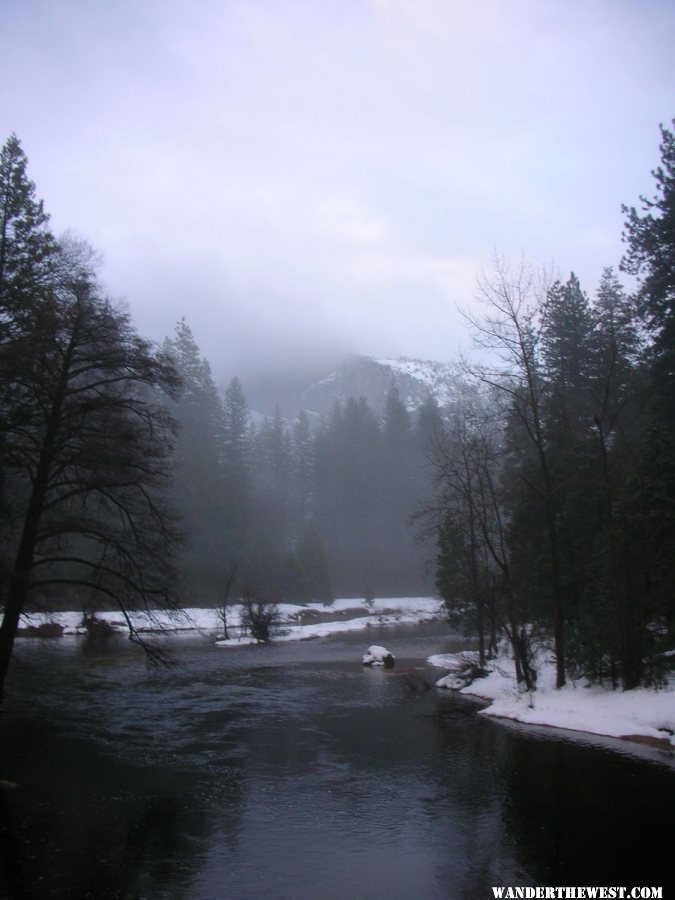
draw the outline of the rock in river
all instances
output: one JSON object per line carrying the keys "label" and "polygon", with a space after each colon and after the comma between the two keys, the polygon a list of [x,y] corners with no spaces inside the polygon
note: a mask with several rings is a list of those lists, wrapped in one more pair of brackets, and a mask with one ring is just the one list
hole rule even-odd
{"label": "rock in river", "polygon": [[371,645],[364,655],[362,661],[364,665],[373,666],[383,666],[389,668],[393,668],[395,659],[392,653],[385,648],[377,645]]}

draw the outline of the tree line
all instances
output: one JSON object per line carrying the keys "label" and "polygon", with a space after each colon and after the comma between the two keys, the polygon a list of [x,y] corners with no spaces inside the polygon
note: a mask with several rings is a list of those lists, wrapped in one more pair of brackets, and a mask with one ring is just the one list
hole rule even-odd
{"label": "tree line", "polygon": [[471,369],[452,406],[439,410],[432,397],[413,415],[392,388],[380,417],[361,399],[349,398],[316,424],[303,413],[289,424],[278,413],[253,425],[241,383],[235,377],[221,395],[185,319],[159,347],[139,336],[127,311],[108,298],[98,278],[95,254],[85,243],[53,234],[17,137],[11,136],[0,153],[0,595],[4,611],[0,632],[0,693],[23,610],[64,606],[90,612],[108,605],[119,609],[136,641],[130,611],[223,603],[240,594],[300,600],[419,592],[425,551],[413,541],[409,518],[423,507],[436,545],[436,581],[452,620],[478,634],[482,664],[504,636],[512,648],[519,680],[531,689],[536,682],[533,642],[548,642],[556,660],[558,686],[578,671],[627,688],[661,678],[673,636],[673,553],[675,533],[674,270],[675,140],[664,128],[656,197],[625,211],[627,252],[621,267],[637,279],[637,289],[629,294],[608,268],[591,301],[573,274],[566,282],[539,284],[524,265],[514,270],[502,259],[479,287],[486,314],[472,323],[492,363]]}
{"label": "tree line", "polygon": [[435,440],[439,490],[429,511],[437,539],[436,581],[451,620],[478,634],[481,667],[505,637],[514,657],[519,683],[531,690],[536,684],[535,646],[547,646],[555,659],[557,687],[579,674],[626,689],[659,682],[666,672],[675,640],[675,136],[662,127],[661,165],[655,172],[656,196],[641,200],[641,211],[624,206],[626,251],[620,269],[636,278],[637,289],[628,293],[611,267],[605,270],[594,296],[589,299],[575,275],[547,284],[527,267],[496,259],[493,273],[478,281],[483,314],[471,319],[478,344],[489,351],[490,364],[468,368],[477,388],[473,401],[464,403]]}
{"label": "tree line", "polygon": [[187,322],[182,320],[162,348],[174,363],[184,387],[170,409],[179,426],[175,458],[174,505],[181,510],[187,541],[183,555],[183,568],[193,596],[198,595],[210,603],[223,602],[227,589],[237,594],[246,585],[266,595],[297,600],[331,600],[335,595],[348,596],[418,593],[425,586],[425,551],[414,538],[409,520],[430,488],[429,465],[425,455],[431,421],[441,415],[432,398],[414,415],[405,407],[394,387],[388,393],[383,414],[378,417],[363,398],[336,402],[331,414],[313,425],[304,411],[289,423],[278,412],[253,424],[240,380],[234,377],[221,396]]}
{"label": "tree line", "polygon": [[138,335],[128,311],[108,298],[98,278],[96,254],[85,242],[52,234],[48,216],[27,171],[28,161],[17,137],[12,134],[0,152],[0,601],[4,610],[0,631],[0,695],[23,611],[74,607],[89,615],[102,608],[116,608],[126,617],[132,639],[143,643],[129,616],[130,611],[223,603],[244,589],[277,598],[330,600],[336,592],[398,592],[419,586],[421,553],[408,534],[405,521],[417,501],[415,470],[421,458],[421,430],[393,392],[381,422],[362,400],[337,405],[330,419],[313,430],[303,413],[290,425],[278,415],[253,427],[241,384],[234,378],[222,397],[184,319],[159,348]]}

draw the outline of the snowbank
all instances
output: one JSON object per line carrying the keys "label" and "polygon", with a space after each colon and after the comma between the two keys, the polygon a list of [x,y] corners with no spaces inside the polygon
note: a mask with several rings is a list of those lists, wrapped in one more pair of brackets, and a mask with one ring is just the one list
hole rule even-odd
{"label": "snowbank", "polygon": [[[427,597],[423,598],[382,598],[368,603],[361,599],[339,599],[330,604],[310,603],[303,605],[280,603],[278,609],[281,619],[280,630],[273,638],[273,642],[303,640],[328,637],[337,634],[385,625],[418,624],[445,618],[445,613],[438,599]],[[217,645],[223,647],[239,646],[243,643],[256,643],[252,638],[244,637],[217,641]],[[329,621],[303,622],[304,618],[313,612]],[[232,618],[228,609],[228,620],[237,628],[237,607],[232,607]],[[336,616],[349,616],[349,618],[332,618]]]}
{"label": "snowbank", "polygon": [[429,664],[448,670],[448,674],[437,681],[437,687],[448,688],[492,702],[488,707],[480,711],[483,715],[505,718],[528,724],[544,725],[615,737],[643,737],[667,741],[675,748],[675,678],[666,689],[656,690],[643,688],[630,691],[613,691],[582,681],[568,684],[560,690],[555,690],[555,666],[549,661],[538,664],[538,689],[531,693],[521,693],[518,689],[512,660],[502,657],[489,664],[489,674],[468,684],[462,681],[461,674],[466,665],[467,653],[429,656]]}
{"label": "snowbank", "polygon": [[[437,599],[429,597],[381,598],[368,602],[362,599],[339,599],[330,604],[315,602],[304,604],[281,603],[277,605],[280,621],[281,632],[273,640],[302,640],[329,636],[337,633],[363,629],[374,626],[398,624],[416,624],[444,618],[443,608]],[[174,612],[157,610],[149,613],[129,613],[129,619],[138,632],[222,632],[222,623],[217,609],[193,607]],[[25,614],[21,618],[20,628],[37,627],[46,623],[54,623],[63,627],[63,635],[85,634],[81,612],[64,612]],[[113,630],[123,633],[128,629],[121,612],[96,612],[96,618],[109,624]],[[228,628],[234,635],[239,633],[242,608],[238,603],[227,607]],[[252,638],[237,637],[228,641],[216,642],[221,646],[238,646],[244,643],[256,643]]]}

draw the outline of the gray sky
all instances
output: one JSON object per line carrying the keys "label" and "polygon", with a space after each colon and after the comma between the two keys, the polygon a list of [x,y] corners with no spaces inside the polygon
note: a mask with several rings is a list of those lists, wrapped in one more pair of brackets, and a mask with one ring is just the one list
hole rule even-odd
{"label": "gray sky", "polygon": [[70,226],[103,252],[103,277],[112,295],[127,299],[140,331],[159,340],[184,314],[219,376],[247,370],[250,360],[268,363],[314,348],[447,359],[469,343],[455,305],[471,305],[477,271],[489,266],[493,250],[578,272],[587,291],[593,292],[604,265],[618,265],[621,255],[622,202],[637,203],[639,193],[653,194],[651,170],[658,163],[659,121],[668,125],[675,114],[675,2],[646,0],[219,0],[3,0],[0,44],[5,73],[0,90],[0,141],[15,130],[30,160],[30,172],[58,231]]}

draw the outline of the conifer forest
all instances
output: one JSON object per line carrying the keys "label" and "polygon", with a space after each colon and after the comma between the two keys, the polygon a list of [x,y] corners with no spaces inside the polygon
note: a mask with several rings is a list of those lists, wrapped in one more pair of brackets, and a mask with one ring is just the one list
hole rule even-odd
{"label": "conifer forest", "polygon": [[624,199],[624,257],[608,261],[599,285],[582,285],[574,274],[558,278],[497,255],[492,268],[478,276],[478,301],[469,321],[478,350],[459,365],[454,396],[442,404],[431,393],[416,409],[404,404],[393,381],[378,411],[360,396],[339,397],[325,416],[254,415],[239,377],[218,385],[191,329],[188,310],[161,344],[141,337],[127,309],[109,297],[98,276],[96,250],[82,240],[53,233],[18,136],[7,137],[0,160],[0,580],[4,612],[0,634],[0,681],[7,672],[20,616],[29,610],[177,608],[196,603],[219,607],[250,589],[266,599],[329,602],[337,596],[374,597],[439,592],[451,623],[478,637],[482,664],[507,640],[522,684],[537,687],[532,645],[544,643],[555,653],[557,686],[578,675],[622,689],[662,682],[675,632],[675,133],[661,127],[660,164],[653,174],[653,195]]}

